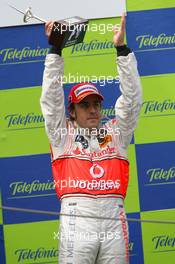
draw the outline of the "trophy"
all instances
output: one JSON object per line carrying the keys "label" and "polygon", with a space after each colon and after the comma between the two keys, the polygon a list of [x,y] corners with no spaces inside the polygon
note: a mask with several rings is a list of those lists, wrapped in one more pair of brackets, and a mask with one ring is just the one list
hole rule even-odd
{"label": "trophy", "polygon": [[[88,20],[77,16],[73,17],[71,17],[63,20],[55,21],[49,39],[49,44],[54,45],[54,46],[62,49],[79,43],[83,42],[84,38],[87,28],[88,24]],[[35,19],[42,22],[46,23],[47,21],[33,14],[30,7],[24,12],[11,5],[9,5],[9,6],[25,16],[23,16],[23,20],[26,24],[30,19]]]}

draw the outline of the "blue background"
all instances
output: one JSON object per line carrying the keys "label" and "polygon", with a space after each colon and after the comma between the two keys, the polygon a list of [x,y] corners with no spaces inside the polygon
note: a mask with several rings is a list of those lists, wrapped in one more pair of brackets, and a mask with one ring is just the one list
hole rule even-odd
{"label": "blue background", "polygon": [[[137,36],[142,35],[152,35],[155,37],[164,32],[167,36],[175,34],[174,27],[169,25],[171,20],[171,25],[175,25],[175,8],[169,8],[165,9],[150,10],[144,11],[129,12],[127,16],[127,41],[128,45],[135,53],[138,62],[139,68],[139,72],[141,76],[162,74],[169,73],[175,73],[175,64],[174,60],[175,52],[175,44],[160,45],[154,50],[149,50],[154,48],[152,46],[139,49],[138,43],[136,40]],[[172,49],[166,50],[155,50],[161,48],[169,48],[172,47]]]}

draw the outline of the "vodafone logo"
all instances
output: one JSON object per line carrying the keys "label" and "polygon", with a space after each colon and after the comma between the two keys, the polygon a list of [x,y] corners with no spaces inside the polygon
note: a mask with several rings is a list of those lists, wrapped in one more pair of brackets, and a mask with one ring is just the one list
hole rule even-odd
{"label": "vodafone logo", "polygon": [[99,178],[103,177],[104,173],[105,172],[103,168],[97,164],[93,164],[93,165],[90,169],[90,173],[93,178]]}

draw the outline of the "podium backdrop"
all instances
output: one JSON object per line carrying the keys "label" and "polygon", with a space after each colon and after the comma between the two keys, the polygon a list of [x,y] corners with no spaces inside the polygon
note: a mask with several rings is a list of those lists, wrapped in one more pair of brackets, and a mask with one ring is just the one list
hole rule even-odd
{"label": "podium backdrop", "polygon": [[[175,141],[175,98],[174,94],[175,72],[175,14],[174,1],[157,1],[156,5],[150,1],[128,0],[127,5],[128,10],[127,21],[127,44],[134,51],[138,61],[138,65],[143,87],[143,104],[138,125],[129,148],[130,170],[130,180],[127,197],[125,203],[128,217],[139,219],[175,220]],[[49,145],[44,128],[44,121],[40,108],[39,102],[45,57],[49,49],[44,33],[44,25],[39,24],[14,27],[0,28],[1,43],[0,48],[0,185],[0,205],[12,207],[59,212],[60,206],[53,186],[50,162]],[[42,214],[0,210],[0,264],[58,263],[58,234],[59,220],[57,216]],[[97,24],[98,32],[88,30],[84,43],[66,49],[63,54],[65,61],[65,79],[69,77],[69,82],[76,83],[80,76],[85,76],[86,80],[98,78],[97,86],[105,97],[103,112],[109,119],[114,115],[113,107],[116,100],[120,95],[115,62],[116,52],[112,45],[112,32],[102,33],[102,25],[119,23],[119,19],[109,18],[110,19],[91,20],[90,25]],[[139,223],[131,222],[129,226],[130,230],[130,244],[129,244],[131,264],[175,264],[175,225]],[[65,82],[64,89],[66,99],[70,88],[73,84]],[[110,77],[111,81],[105,82]]]}

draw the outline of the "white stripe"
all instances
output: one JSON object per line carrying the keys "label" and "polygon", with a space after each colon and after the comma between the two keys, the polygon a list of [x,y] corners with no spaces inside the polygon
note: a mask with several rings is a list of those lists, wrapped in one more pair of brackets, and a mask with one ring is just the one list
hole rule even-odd
{"label": "white stripe", "polygon": [[89,198],[106,198],[110,197],[119,198],[125,199],[124,198],[122,195],[118,194],[100,194],[96,195],[84,193],[69,193],[71,194],[66,194],[62,195],[61,200],[65,198],[73,197],[77,197],[81,196]]}
{"label": "white stripe", "polygon": [[76,97],[85,92],[91,91],[94,92],[98,93],[98,91],[96,87],[91,85],[84,85],[80,87],[75,90],[74,92],[76,96]]}

